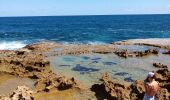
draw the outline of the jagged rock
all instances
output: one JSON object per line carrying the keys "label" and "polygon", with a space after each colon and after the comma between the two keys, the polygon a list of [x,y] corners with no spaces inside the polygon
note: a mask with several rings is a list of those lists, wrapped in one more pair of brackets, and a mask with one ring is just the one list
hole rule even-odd
{"label": "jagged rock", "polygon": [[68,79],[64,77],[51,76],[49,77],[40,79],[35,83],[35,87],[36,87],[38,91],[46,91],[47,92],[54,88],[58,89],[59,90],[64,90],[72,88],[77,87],[79,88],[79,84],[78,83],[74,78]]}
{"label": "jagged rock", "polygon": [[123,58],[132,57],[141,57],[146,56],[152,54],[158,54],[159,52],[155,49],[149,49],[144,51],[140,51],[128,52],[127,50],[123,50],[122,52],[122,50],[118,50],[114,52],[114,53],[120,57],[125,57]]}
{"label": "jagged rock", "polygon": [[144,97],[144,92],[145,94],[144,90],[145,92],[144,83],[145,82],[138,80],[136,81],[130,85],[131,90],[130,97],[131,95],[131,100],[138,100]]}
{"label": "jagged rock", "polygon": [[157,95],[155,96],[155,100],[169,100],[170,98],[170,94],[167,89],[161,89]]}
{"label": "jagged rock", "polygon": [[170,71],[167,69],[161,69],[159,70],[158,70],[155,72],[156,80],[160,82],[161,83],[166,82],[166,83],[170,82]]}
{"label": "jagged rock", "polygon": [[163,88],[167,89],[170,94],[170,73],[169,69],[159,69],[161,70],[157,70],[155,73],[156,79],[159,83],[161,88]]}
{"label": "jagged rock", "polygon": [[[98,93],[99,89],[100,91],[99,87],[102,89],[100,90],[104,90],[103,92],[104,95],[108,97],[104,97],[104,99],[119,100],[126,100],[130,99],[129,92],[130,94],[130,91],[128,87],[129,86],[127,86],[124,84],[122,84],[118,82],[110,80],[108,75],[109,74],[105,73],[102,78],[103,79],[101,79],[103,83],[101,85],[97,85],[99,86],[98,88],[96,84],[91,87],[93,88],[91,88],[94,92]],[[103,88],[104,86],[104,89]]]}
{"label": "jagged rock", "polygon": [[0,99],[3,100],[34,100],[33,94],[35,93],[28,88],[29,87],[23,86],[18,86],[18,87],[10,96],[10,97],[1,96]]}
{"label": "jagged rock", "polygon": [[133,53],[137,56],[135,57],[141,57],[146,56],[150,54],[158,54],[160,52],[155,49],[149,49],[147,50],[143,51],[145,52],[141,51],[135,52]]}
{"label": "jagged rock", "polygon": [[168,68],[167,65],[166,65],[159,63],[153,63],[153,66],[159,68]]}
{"label": "jagged rock", "polygon": [[130,55],[129,54],[127,50],[123,51],[117,51],[114,53],[120,57],[122,57],[126,58]]}

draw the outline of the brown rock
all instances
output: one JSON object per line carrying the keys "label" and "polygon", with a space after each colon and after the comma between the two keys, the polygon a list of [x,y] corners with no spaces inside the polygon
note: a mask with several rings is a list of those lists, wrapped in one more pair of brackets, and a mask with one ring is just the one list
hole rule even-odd
{"label": "brown rock", "polygon": [[145,91],[144,93],[145,89],[144,86],[144,82],[139,80],[136,81],[130,85],[131,90],[130,97],[131,95],[131,100],[138,100],[144,97]]}
{"label": "brown rock", "polygon": [[9,96],[11,97],[5,97],[1,96],[0,99],[3,100],[34,100],[33,94],[35,93],[28,88],[29,87],[23,86],[18,86],[18,88]]}
{"label": "brown rock", "polygon": [[160,82],[161,83],[166,82],[166,83],[170,82],[170,71],[167,69],[161,69],[159,70],[158,70],[155,72],[156,80]]}
{"label": "brown rock", "polygon": [[[106,97],[102,97],[105,99],[118,100],[129,100],[130,98],[129,94],[130,92],[129,88],[124,84],[122,84],[118,82],[110,80],[108,75],[109,74],[105,73],[101,80],[102,80],[103,83],[100,85],[96,85],[98,84],[93,85],[91,89],[98,94],[99,89],[100,90],[105,90],[101,92],[104,92],[103,93]],[[101,94],[103,94],[101,93],[99,93]]]}
{"label": "brown rock", "polygon": [[168,68],[167,65],[166,65],[159,63],[153,63],[153,66],[159,68]]}
{"label": "brown rock", "polygon": [[155,96],[155,100],[169,100],[170,98],[170,94],[167,89],[161,89],[157,95]]}

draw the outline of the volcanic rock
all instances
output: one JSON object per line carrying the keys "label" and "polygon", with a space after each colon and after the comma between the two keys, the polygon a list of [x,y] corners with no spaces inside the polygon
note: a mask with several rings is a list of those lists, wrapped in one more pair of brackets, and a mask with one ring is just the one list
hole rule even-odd
{"label": "volcanic rock", "polygon": [[166,65],[159,63],[153,63],[153,66],[159,68],[168,68],[167,65]]}
{"label": "volcanic rock", "polygon": [[136,81],[130,85],[131,90],[130,97],[131,95],[131,100],[138,100],[144,97],[145,90],[144,86],[144,82],[139,80]]}
{"label": "volcanic rock", "polygon": [[[100,84],[96,85],[98,84],[93,85],[91,89],[92,89],[92,91],[96,92],[96,96],[99,90],[103,90],[105,91],[101,91],[103,92],[103,95],[107,96],[103,98],[105,99],[118,100],[126,100],[130,99],[129,92],[130,94],[130,91],[128,87],[124,84],[114,81],[113,81],[109,79],[109,75],[106,73],[105,73],[102,78],[101,80],[103,83],[99,85]],[[101,94],[102,94],[102,93],[99,93]]]}
{"label": "volcanic rock", "polygon": [[25,86],[18,86],[18,87],[10,96],[10,97],[1,96],[0,99],[3,100],[34,100],[33,94],[35,93],[27,87]]}

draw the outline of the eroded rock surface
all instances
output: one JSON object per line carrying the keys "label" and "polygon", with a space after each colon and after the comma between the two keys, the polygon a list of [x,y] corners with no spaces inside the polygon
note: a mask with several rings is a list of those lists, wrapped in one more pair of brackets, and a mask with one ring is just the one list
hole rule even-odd
{"label": "eroded rock surface", "polygon": [[9,97],[1,96],[0,95],[0,100],[34,100],[33,94],[35,93],[27,87],[25,86],[18,86],[18,87]]}
{"label": "eroded rock surface", "polygon": [[104,90],[102,91],[104,95],[106,97],[103,97],[103,99],[107,99],[118,100],[129,100],[130,98],[129,94],[130,92],[129,87],[124,84],[111,80],[110,79],[108,74],[106,73],[105,73],[102,78],[101,80],[103,83],[99,85],[98,83],[98,85],[96,84],[92,86],[92,91],[96,92],[96,95],[101,94],[102,94],[102,93],[98,93],[99,90]]}
{"label": "eroded rock surface", "polygon": [[[91,89],[91,90],[95,92],[97,97],[100,99],[123,100],[142,100],[144,96],[145,93],[144,82],[143,80],[137,80],[130,85],[127,85],[110,79],[108,74],[106,72],[102,77],[101,82],[102,80],[102,84],[94,84]],[[156,96],[156,100],[169,100],[170,96],[170,71],[167,69],[161,69],[155,72],[156,76],[156,81],[158,81],[160,85],[161,89],[160,90]]]}
{"label": "eroded rock surface", "polygon": [[129,57],[140,57],[147,56],[153,54],[157,55],[159,53],[160,52],[155,49],[147,49],[149,50],[141,51],[129,52],[126,50],[118,50],[114,52],[114,53],[120,57],[126,58]]}
{"label": "eroded rock surface", "polygon": [[153,66],[157,68],[168,68],[167,65],[166,65],[159,63],[153,63]]}
{"label": "eroded rock surface", "polygon": [[71,88],[76,87],[78,87],[78,82],[73,78],[69,79],[63,76],[53,73],[50,69],[50,62],[47,60],[46,59],[43,53],[48,51],[49,49],[54,47],[56,45],[52,43],[45,43],[41,44],[29,45],[20,50],[16,51],[1,51],[1,53],[5,53],[7,55],[0,57],[0,71],[3,72],[4,72],[21,77],[30,78],[35,80],[35,86],[40,93],[40,91],[44,91],[48,92],[51,89],[57,89],[62,90]]}

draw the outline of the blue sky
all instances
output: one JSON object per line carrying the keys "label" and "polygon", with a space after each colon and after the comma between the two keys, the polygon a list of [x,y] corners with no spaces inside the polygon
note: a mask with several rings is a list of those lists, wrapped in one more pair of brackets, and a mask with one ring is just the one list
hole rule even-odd
{"label": "blue sky", "polygon": [[49,16],[49,15],[53,16],[58,15],[97,15],[116,14],[165,14],[169,13],[170,15],[170,0],[0,0],[0,16]]}

